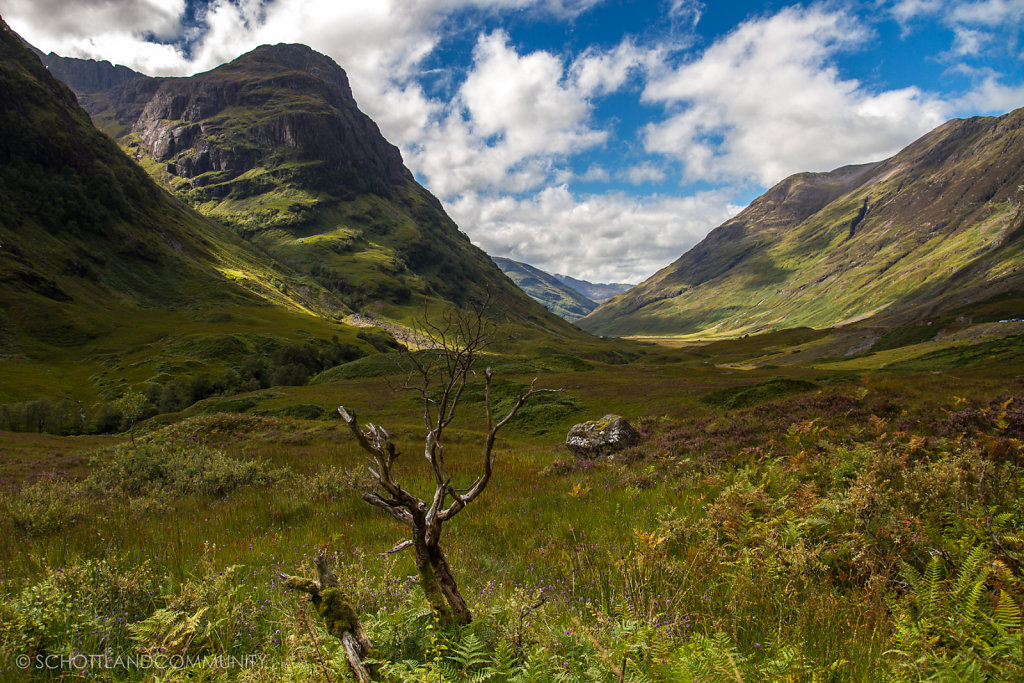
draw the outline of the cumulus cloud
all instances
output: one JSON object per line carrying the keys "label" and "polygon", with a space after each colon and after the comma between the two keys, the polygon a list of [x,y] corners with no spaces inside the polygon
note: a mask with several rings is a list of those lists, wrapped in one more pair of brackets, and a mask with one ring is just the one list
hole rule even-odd
{"label": "cumulus cloud", "polygon": [[652,184],[657,184],[663,182],[667,176],[663,169],[649,162],[647,162],[627,168],[624,172],[624,176],[627,181],[635,185]]}
{"label": "cumulus cloud", "polygon": [[699,57],[650,80],[643,96],[646,101],[664,103],[668,116],[645,129],[644,142],[647,151],[679,158],[688,179],[713,181],[750,180],[769,186],[791,173],[804,170],[828,170],[843,164],[871,161],[887,157],[946,119],[949,106],[914,87],[871,93],[855,80],[843,79],[830,59],[841,50],[855,48],[870,36],[866,29],[843,12],[793,7],[769,17],[749,20],[707,49]]}
{"label": "cumulus cloud", "polygon": [[955,102],[957,109],[963,111],[999,114],[1024,105],[1024,84],[1009,86],[1002,83],[999,75],[988,69],[960,69],[973,77],[976,83],[972,90]]}
{"label": "cumulus cloud", "polygon": [[473,62],[453,102],[448,105],[443,117],[427,125],[419,140],[410,145],[410,162],[432,190],[446,198],[474,192],[498,190],[517,193],[533,190],[559,176],[558,162],[574,153],[603,145],[609,138],[608,130],[592,125],[593,96],[618,90],[627,80],[631,71],[640,67],[648,54],[627,42],[605,52],[588,50],[570,65],[556,54],[540,50],[522,54],[512,46],[506,33],[498,31],[480,37],[473,54]]}
{"label": "cumulus cloud", "polygon": [[62,55],[104,59],[127,64],[138,70],[164,72],[170,64],[172,69],[183,65],[184,61],[178,49],[169,44],[185,30],[182,21],[185,10],[185,0],[86,0],[70,3],[59,0],[6,0],[3,5],[4,16],[24,38],[45,52],[54,51]]}
{"label": "cumulus cloud", "polygon": [[989,53],[1006,53],[1021,58],[1024,54],[1014,54],[1020,47],[1020,37],[1024,24],[1024,0],[995,0],[959,1],[950,2],[941,0],[900,0],[891,7],[892,14],[908,33],[915,19],[934,18],[945,24],[954,33],[954,40],[947,56],[955,59],[979,57]]}
{"label": "cumulus cloud", "polygon": [[565,185],[549,187],[527,198],[495,197],[475,193],[463,196],[447,205],[450,214],[459,224],[472,231],[476,241],[489,253],[527,262],[549,272],[566,273],[593,281],[638,283],[677,258],[710,230],[739,211],[722,192],[705,192],[686,198],[662,197],[637,198],[622,194],[575,196]]}
{"label": "cumulus cloud", "polygon": [[589,48],[573,62],[570,68],[571,76],[579,92],[587,96],[601,95],[617,91],[626,84],[630,76],[645,68],[649,69],[661,61],[660,49],[640,48],[627,38],[610,51],[602,51],[596,48]]}
{"label": "cumulus cloud", "polygon": [[120,33],[140,35],[147,34],[159,39],[174,38],[182,29],[180,20],[185,10],[185,0],[82,0],[72,3],[61,0],[7,0],[4,4],[5,16],[18,18],[19,23],[28,26],[30,31],[37,27],[44,27],[53,40],[77,40],[83,35],[95,36],[102,41],[103,36]]}

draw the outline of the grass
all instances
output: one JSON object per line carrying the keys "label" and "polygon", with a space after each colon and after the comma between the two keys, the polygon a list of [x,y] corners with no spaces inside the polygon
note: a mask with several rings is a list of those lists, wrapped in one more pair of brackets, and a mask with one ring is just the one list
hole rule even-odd
{"label": "grass", "polygon": [[[40,497],[28,507],[62,530],[11,531],[0,538],[0,566],[10,604],[20,604],[22,587],[47,585],[56,568],[81,567],[102,557],[121,569],[148,563],[163,588],[151,605],[205,611],[211,633],[225,633],[233,613],[243,628],[232,641],[196,640],[193,652],[241,654],[243,645],[268,656],[265,666],[247,673],[261,681],[321,676],[295,597],[274,586],[275,572],[306,573],[312,549],[326,546],[376,643],[376,655],[393,680],[410,680],[463,666],[455,657],[478,640],[477,673],[500,665],[536,667],[539,679],[616,680],[624,660],[629,674],[667,682],[739,670],[744,678],[893,679],[956,672],[969,655],[993,680],[1015,676],[1022,663],[972,654],[970,642],[996,643],[983,631],[949,631],[939,622],[922,634],[900,619],[918,604],[901,580],[900,560],[923,569],[926,548],[944,548],[954,576],[973,547],[998,554],[987,535],[971,536],[989,513],[1018,519],[1021,478],[1012,440],[1024,436],[1019,384],[969,375],[837,375],[805,369],[742,372],[693,360],[661,365],[606,365],[541,374],[544,387],[561,388],[500,438],[499,472],[485,495],[447,527],[444,546],[477,620],[468,630],[430,632],[409,556],[379,556],[402,537],[401,527],[354,496],[340,472],[362,464],[363,457],[332,410],[340,402],[389,429],[405,453],[397,462],[400,481],[422,495],[431,489],[429,474],[420,466],[421,428],[415,400],[390,391],[382,376],[361,376],[240,397],[251,412],[323,410],[326,420],[216,413],[213,401],[142,438],[142,443],[175,450],[193,442],[237,460],[288,471],[273,484],[246,484],[225,494],[185,488],[160,495],[92,496],[64,508]],[[627,414],[645,435],[642,444],[610,462],[575,463],[561,445],[569,424],[609,412]],[[478,465],[482,413],[472,386],[446,452],[457,482],[468,481]],[[101,441],[53,438],[57,444],[79,444],[81,458],[94,451],[93,465],[67,474],[84,478],[119,458]],[[200,586],[218,586],[234,595],[230,604],[186,598]],[[1018,585],[1014,575],[983,584],[994,598]],[[972,480],[985,468],[1001,468],[996,489]],[[511,394],[523,380],[504,375],[497,395]],[[894,647],[926,657],[917,665],[892,654]],[[340,677],[345,666],[331,654],[327,667]],[[144,647],[146,642],[127,638],[118,648]],[[1000,542],[1014,553],[1015,543],[1009,530]],[[319,646],[333,652],[331,639],[321,632]],[[25,459],[23,476],[39,468]],[[240,583],[229,589],[221,573]]]}

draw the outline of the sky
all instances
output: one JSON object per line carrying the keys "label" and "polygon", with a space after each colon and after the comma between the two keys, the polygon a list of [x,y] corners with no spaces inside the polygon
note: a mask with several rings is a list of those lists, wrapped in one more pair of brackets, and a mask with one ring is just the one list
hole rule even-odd
{"label": "sky", "polygon": [[1024,0],[828,0],[810,3],[682,0],[19,0],[0,0],[0,15],[32,45],[59,55],[109,60],[151,75],[188,75],[213,68],[265,43],[303,43],[333,58],[347,71],[357,102],[401,153],[418,180],[439,198],[462,230],[484,251],[594,282],[638,283],[671,262],[764,191],[788,175],[884,159],[950,118],[1002,114],[1024,105]]}

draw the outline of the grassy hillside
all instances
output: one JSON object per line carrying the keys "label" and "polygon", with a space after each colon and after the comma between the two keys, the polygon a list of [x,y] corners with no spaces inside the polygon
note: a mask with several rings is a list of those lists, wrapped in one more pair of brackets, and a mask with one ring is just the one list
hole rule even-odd
{"label": "grassy hillside", "polygon": [[[5,95],[0,106],[0,289],[0,403],[33,399],[82,401],[86,411],[94,402],[114,400],[129,388],[148,390],[158,398],[163,386],[200,377],[219,378],[239,370],[246,356],[269,356],[288,345],[309,343],[325,352],[336,347],[361,356],[374,346],[357,338],[359,331],[339,323],[349,309],[312,279],[283,267],[224,227],[203,218],[159,189],[111,140],[95,129],[68,89],[51,76],[35,57],[4,24],[0,33],[0,84]],[[217,340],[245,339],[220,348]]]}
{"label": "grassy hillside", "polygon": [[548,313],[514,286],[480,249],[476,248],[443,211],[441,204],[412,178],[397,149],[382,137],[376,125],[357,108],[343,70],[329,58],[301,45],[263,46],[213,70],[187,78],[155,79],[140,76],[100,91],[80,85],[83,102],[101,126],[159,182],[203,214],[226,225],[276,259],[316,281],[354,310],[409,323],[426,306],[469,306],[490,297],[511,323],[552,335],[583,339],[579,331]]}
{"label": "grassy hillside", "polygon": [[903,324],[937,313],[937,307],[962,305],[1021,288],[1022,274],[1018,270],[1024,245],[1024,199],[1018,189],[1024,182],[1024,109],[1002,116],[950,121],[883,163],[839,169],[826,174],[800,174],[786,179],[675,262],[632,290],[612,300],[578,323],[584,329],[605,334],[716,334],[726,336],[804,325],[821,329],[885,311],[888,316],[904,312]]}
{"label": "grassy hillside", "polygon": [[505,258],[492,257],[501,270],[526,293],[557,315],[571,322],[587,314],[596,308],[597,304],[569,286],[564,284],[555,277],[530,265]]}

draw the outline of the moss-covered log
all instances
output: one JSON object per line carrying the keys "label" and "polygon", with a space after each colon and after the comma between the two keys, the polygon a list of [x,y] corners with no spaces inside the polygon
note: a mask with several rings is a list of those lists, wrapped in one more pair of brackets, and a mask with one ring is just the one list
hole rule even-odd
{"label": "moss-covered log", "polygon": [[281,574],[285,588],[309,594],[316,613],[324,623],[328,633],[341,641],[350,667],[357,681],[367,683],[373,679],[362,660],[367,656],[371,649],[371,643],[360,623],[357,612],[341,591],[337,578],[330,570],[323,550],[312,560],[318,572],[318,580]]}

